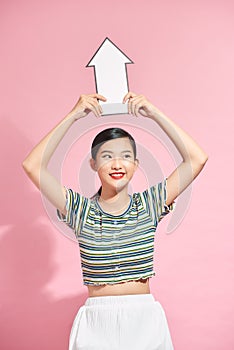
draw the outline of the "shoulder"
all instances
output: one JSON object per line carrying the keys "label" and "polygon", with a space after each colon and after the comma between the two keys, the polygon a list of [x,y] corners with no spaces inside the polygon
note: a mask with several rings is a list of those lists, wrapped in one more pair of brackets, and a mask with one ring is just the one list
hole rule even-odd
{"label": "shoulder", "polygon": [[72,206],[79,206],[83,204],[90,204],[90,203],[92,199],[85,196],[79,192],[71,188],[64,186],[66,193],[66,199],[67,205]]}
{"label": "shoulder", "polygon": [[133,193],[133,197],[137,198],[135,199],[143,198],[147,198],[153,194],[153,193],[157,193],[161,191],[161,190],[165,188],[165,179],[163,180],[158,182],[153,185],[149,185],[148,187],[141,191],[135,192]]}

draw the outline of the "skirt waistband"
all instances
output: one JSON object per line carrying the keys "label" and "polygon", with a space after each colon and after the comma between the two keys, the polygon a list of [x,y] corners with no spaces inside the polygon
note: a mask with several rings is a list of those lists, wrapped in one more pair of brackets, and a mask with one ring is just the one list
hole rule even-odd
{"label": "skirt waistband", "polygon": [[103,305],[126,304],[134,303],[141,304],[139,303],[145,304],[146,303],[151,304],[155,302],[155,297],[151,294],[133,294],[131,295],[122,295],[108,296],[90,297],[86,300],[85,305],[86,306],[99,305]]}

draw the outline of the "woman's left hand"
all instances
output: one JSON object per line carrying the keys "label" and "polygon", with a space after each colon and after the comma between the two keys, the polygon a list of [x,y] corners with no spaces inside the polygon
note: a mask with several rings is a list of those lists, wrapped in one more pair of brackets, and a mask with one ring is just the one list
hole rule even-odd
{"label": "woman's left hand", "polygon": [[124,104],[128,99],[128,113],[136,116],[137,117],[141,115],[142,116],[151,118],[157,111],[156,107],[146,99],[146,97],[142,95],[138,95],[132,92],[128,92],[124,97],[123,102]]}

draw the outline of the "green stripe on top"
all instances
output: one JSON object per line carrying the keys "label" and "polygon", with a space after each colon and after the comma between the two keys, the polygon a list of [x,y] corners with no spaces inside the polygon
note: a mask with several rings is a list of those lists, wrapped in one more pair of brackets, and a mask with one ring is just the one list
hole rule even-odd
{"label": "green stripe on top", "polygon": [[66,206],[67,212],[66,216],[61,213],[57,209],[57,215],[59,220],[65,222],[74,232],[79,243],[83,281],[85,285],[93,285],[112,284],[151,277],[155,275],[153,268],[154,242],[155,232],[158,224],[175,206],[175,202],[168,206],[166,204],[166,177],[163,181],[147,189],[143,192],[134,193],[131,197],[131,200],[128,208],[123,214],[115,216],[107,213],[103,211],[98,202],[98,196],[89,199],[70,189],[66,189]]}

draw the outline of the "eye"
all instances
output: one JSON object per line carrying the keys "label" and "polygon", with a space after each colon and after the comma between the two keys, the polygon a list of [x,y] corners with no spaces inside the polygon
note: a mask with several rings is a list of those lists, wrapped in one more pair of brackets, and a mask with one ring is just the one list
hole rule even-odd
{"label": "eye", "polygon": [[132,158],[133,157],[129,154],[125,154],[124,157],[126,159]]}
{"label": "eye", "polygon": [[101,157],[105,159],[110,159],[111,157],[111,155],[107,154],[106,154]]}

